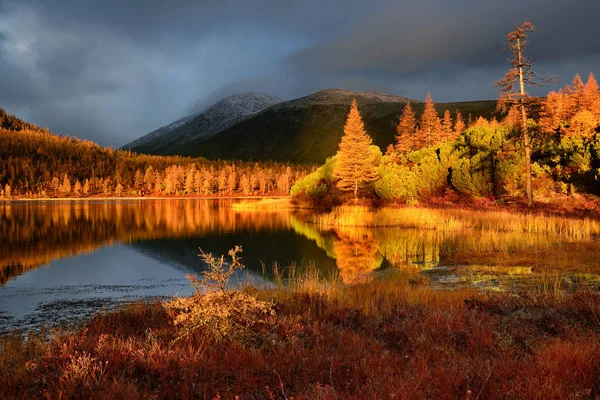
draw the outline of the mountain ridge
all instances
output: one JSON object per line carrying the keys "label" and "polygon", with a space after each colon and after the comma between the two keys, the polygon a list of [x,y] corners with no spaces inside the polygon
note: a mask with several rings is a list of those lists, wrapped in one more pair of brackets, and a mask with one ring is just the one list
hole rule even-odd
{"label": "mountain ridge", "polygon": [[272,105],[282,102],[280,98],[261,92],[247,92],[232,95],[223,98],[205,110],[179,119],[155,130],[121,147],[124,150],[131,150],[136,152],[156,154],[169,153],[174,144],[179,146],[188,141],[200,139],[208,139],[229,126]]}
{"label": "mountain ridge", "polygon": [[[410,102],[418,117],[424,108],[424,102],[401,96],[371,91],[361,92],[337,88],[328,88],[299,98],[278,102],[258,111],[235,120],[231,123],[214,128],[211,135],[198,134],[186,136],[180,135],[169,138],[169,146],[155,146],[151,148],[137,148],[132,151],[161,155],[178,155],[195,157],[199,156],[211,159],[236,159],[248,161],[263,161],[270,160],[309,164],[319,164],[335,153],[341,136],[351,101],[356,99],[367,130],[376,145],[383,150],[394,141],[399,118],[406,102]],[[454,118],[456,110],[460,111],[466,120],[470,115],[475,119],[481,116],[488,118],[494,117],[496,108],[496,100],[485,101],[446,103],[435,104],[441,118],[445,110],[450,110]],[[193,126],[179,119],[172,124],[184,123],[187,128]]]}

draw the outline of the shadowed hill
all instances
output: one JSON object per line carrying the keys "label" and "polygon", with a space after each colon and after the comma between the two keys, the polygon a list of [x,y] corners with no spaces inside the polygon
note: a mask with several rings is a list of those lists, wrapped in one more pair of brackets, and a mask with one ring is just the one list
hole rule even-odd
{"label": "shadowed hill", "polygon": [[283,101],[279,98],[263,93],[243,93],[226,97],[222,99],[208,109],[200,113],[185,117],[158,129],[126,145],[122,149],[141,153],[158,154],[176,154],[173,148],[184,147],[189,141],[200,141],[205,140],[217,134],[228,127],[266,108]]}
{"label": "shadowed hill", "polygon": [[[192,156],[200,156],[213,159],[235,159],[256,161],[269,160],[316,164],[321,163],[336,152],[343,130],[351,100],[356,98],[368,132],[373,139],[373,143],[384,149],[394,141],[398,120],[405,103],[410,100],[418,117],[423,110],[423,103],[401,97],[384,94],[364,92],[353,92],[337,89],[329,89],[306,97],[277,104],[224,130],[211,138],[187,142],[183,145],[173,148],[173,154]],[[480,116],[489,118],[495,115],[496,101],[476,101],[472,102],[447,103],[437,104],[436,107],[441,117],[446,109],[454,113],[458,109],[466,120],[470,114],[473,120]]]}

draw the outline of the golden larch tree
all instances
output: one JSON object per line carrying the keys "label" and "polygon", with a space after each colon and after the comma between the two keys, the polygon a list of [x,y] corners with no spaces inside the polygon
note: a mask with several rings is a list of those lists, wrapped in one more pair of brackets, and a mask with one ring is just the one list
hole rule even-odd
{"label": "golden larch tree", "polygon": [[585,86],[581,77],[579,74],[576,74],[573,80],[571,85],[566,87],[566,92],[569,96],[569,109],[573,110],[573,114],[582,109]]}
{"label": "golden larch tree", "polygon": [[463,118],[461,113],[457,109],[456,114],[456,119],[454,127],[454,135],[455,139],[457,137],[465,130],[466,126]]}
{"label": "golden larch tree", "polygon": [[569,127],[565,130],[566,136],[576,136],[581,137],[585,139],[591,139],[594,137],[596,128],[598,127],[599,122],[591,111],[585,109],[580,111],[571,118]]}
{"label": "golden larch tree", "polygon": [[379,178],[376,168],[373,151],[370,148],[372,140],[365,130],[364,123],[358,110],[357,100],[353,100],[351,106],[344,129],[344,134],[341,139],[333,170],[333,176],[338,179],[337,185],[340,190],[345,191],[353,191],[355,198],[357,198],[359,189]]}
{"label": "golden larch tree", "polygon": [[447,140],[451,138],[452,138],[453,129],[452,126],[452,120],[451,115],[449,110],[445,110],[442,121],[442,127],[441,125],[443,140]]}
{"label": "golden larch tree", "polygon": [[414,138],[417,122],[414,111],[408,101],[404,108],[397,127],[396,143],[395,150],[401,153],[407,153],[410,151],[414,150]]}
{"label": "golden larch tree", "polygon": [[557,92],[553,91],[549,92],[545,100],[543,101],[540,114],[539,125],[541,132],[545,134],[553,134],[568,120],[568,114],[567,105],[565,101],[566,95],[560,90]]}
{"label": "golden larch tree", "polygon": [[600,119],[600,93],[598,84],[593,73],[590,73],[587,81],[584,87],[583,98],[583,107],[593,113],[596,119]]}
{"label": "golden larch tree", "polygon": [[518,126],[520,119],[520,114],[518,108],[514,105],[512,105],[503,121],[504,125],[514,126],[512,127]]}
{"label": "golden larch tree", "polygon": [[439,142],[441,138],[441,122],[437,112],[435,109],[435,105],[432,100],[430,93],[427,93],[424,110],[419,122],[419,128],[417,141],[419,149],[420,148],[433,145]]}

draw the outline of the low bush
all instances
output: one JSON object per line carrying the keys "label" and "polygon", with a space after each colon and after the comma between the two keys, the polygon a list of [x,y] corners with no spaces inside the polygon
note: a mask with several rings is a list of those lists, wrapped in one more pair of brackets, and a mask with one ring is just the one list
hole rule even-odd
{"label": "low bush", "polygon": [[164,305],[176,328],[178,340],[198,333],[199,330],[209,334],[216,339],[250,339],[253,333],[270,318],[275,315],[271,303],[258,300],[248,293],[232,289],[227,286],[230,278],[236,270],[242,270],[244,266],[237,254],[242,251],[241,247],[236,247],[228,252],[232,260],[227,266],[224,257],[216,258],[210,253],[201,252],[201,256],[209,269],[203,272],[203,276],[201,280],[189,274],[188,278],[195,288],[195,292],[191,297],[177,298],[167,302]]}

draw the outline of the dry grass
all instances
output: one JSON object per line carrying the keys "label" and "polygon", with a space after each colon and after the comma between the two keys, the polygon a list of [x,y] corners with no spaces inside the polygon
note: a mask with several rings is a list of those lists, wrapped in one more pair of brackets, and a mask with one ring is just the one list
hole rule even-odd
{"label": "dry grass", "polygon": [[336,208],[329,213],[313,216],[311,222],[324,226],[387,227],[416,228],[449,232],[475,230],[553,235],[579,239],[600,236],[600,221],[585,218],[581,219],[547,216],[536,214],[513,213],[505,211],[478,211],[454,209],[398,208],[385,208],[374,211],[364,206],[341,206]]}
{"label": "dry grass", "polygon": [[294,208],[289,198],[267,198],[259,200],[243,200],[232,204],[232,208],[236,211],[243,211],[266,210],[278,210],[276,211],[286,210]]}
{"label": "dry grass", "polygon": [[116,312],[97,316],[82,329],[55,335],[50,338],[31,337],[27,340],[17,334],[3,337],[0,346],[0,392],[5,399],[54,398],[110,399],[115,398],[139,399],[160,398],[186,399],[283,398],[308,399],[421,398],[494,399],[571,398],[596,399],[600,394],[600,293],[588,291],[575,293],[488,294],[472,290],[444,291],[430,289],[426,280],[409,271],[397,272],[368,283],[350,286],[319,279],[315,271],[304,274],[291,286],[274,290],[245,289],[245,293],[261,300],[273,302],[276,316],[256,329],[255,341],[239,340],[235,336],[217,339],[210,330],[199,330],[176,341],[178,332],[162,304],[136,304]]}

